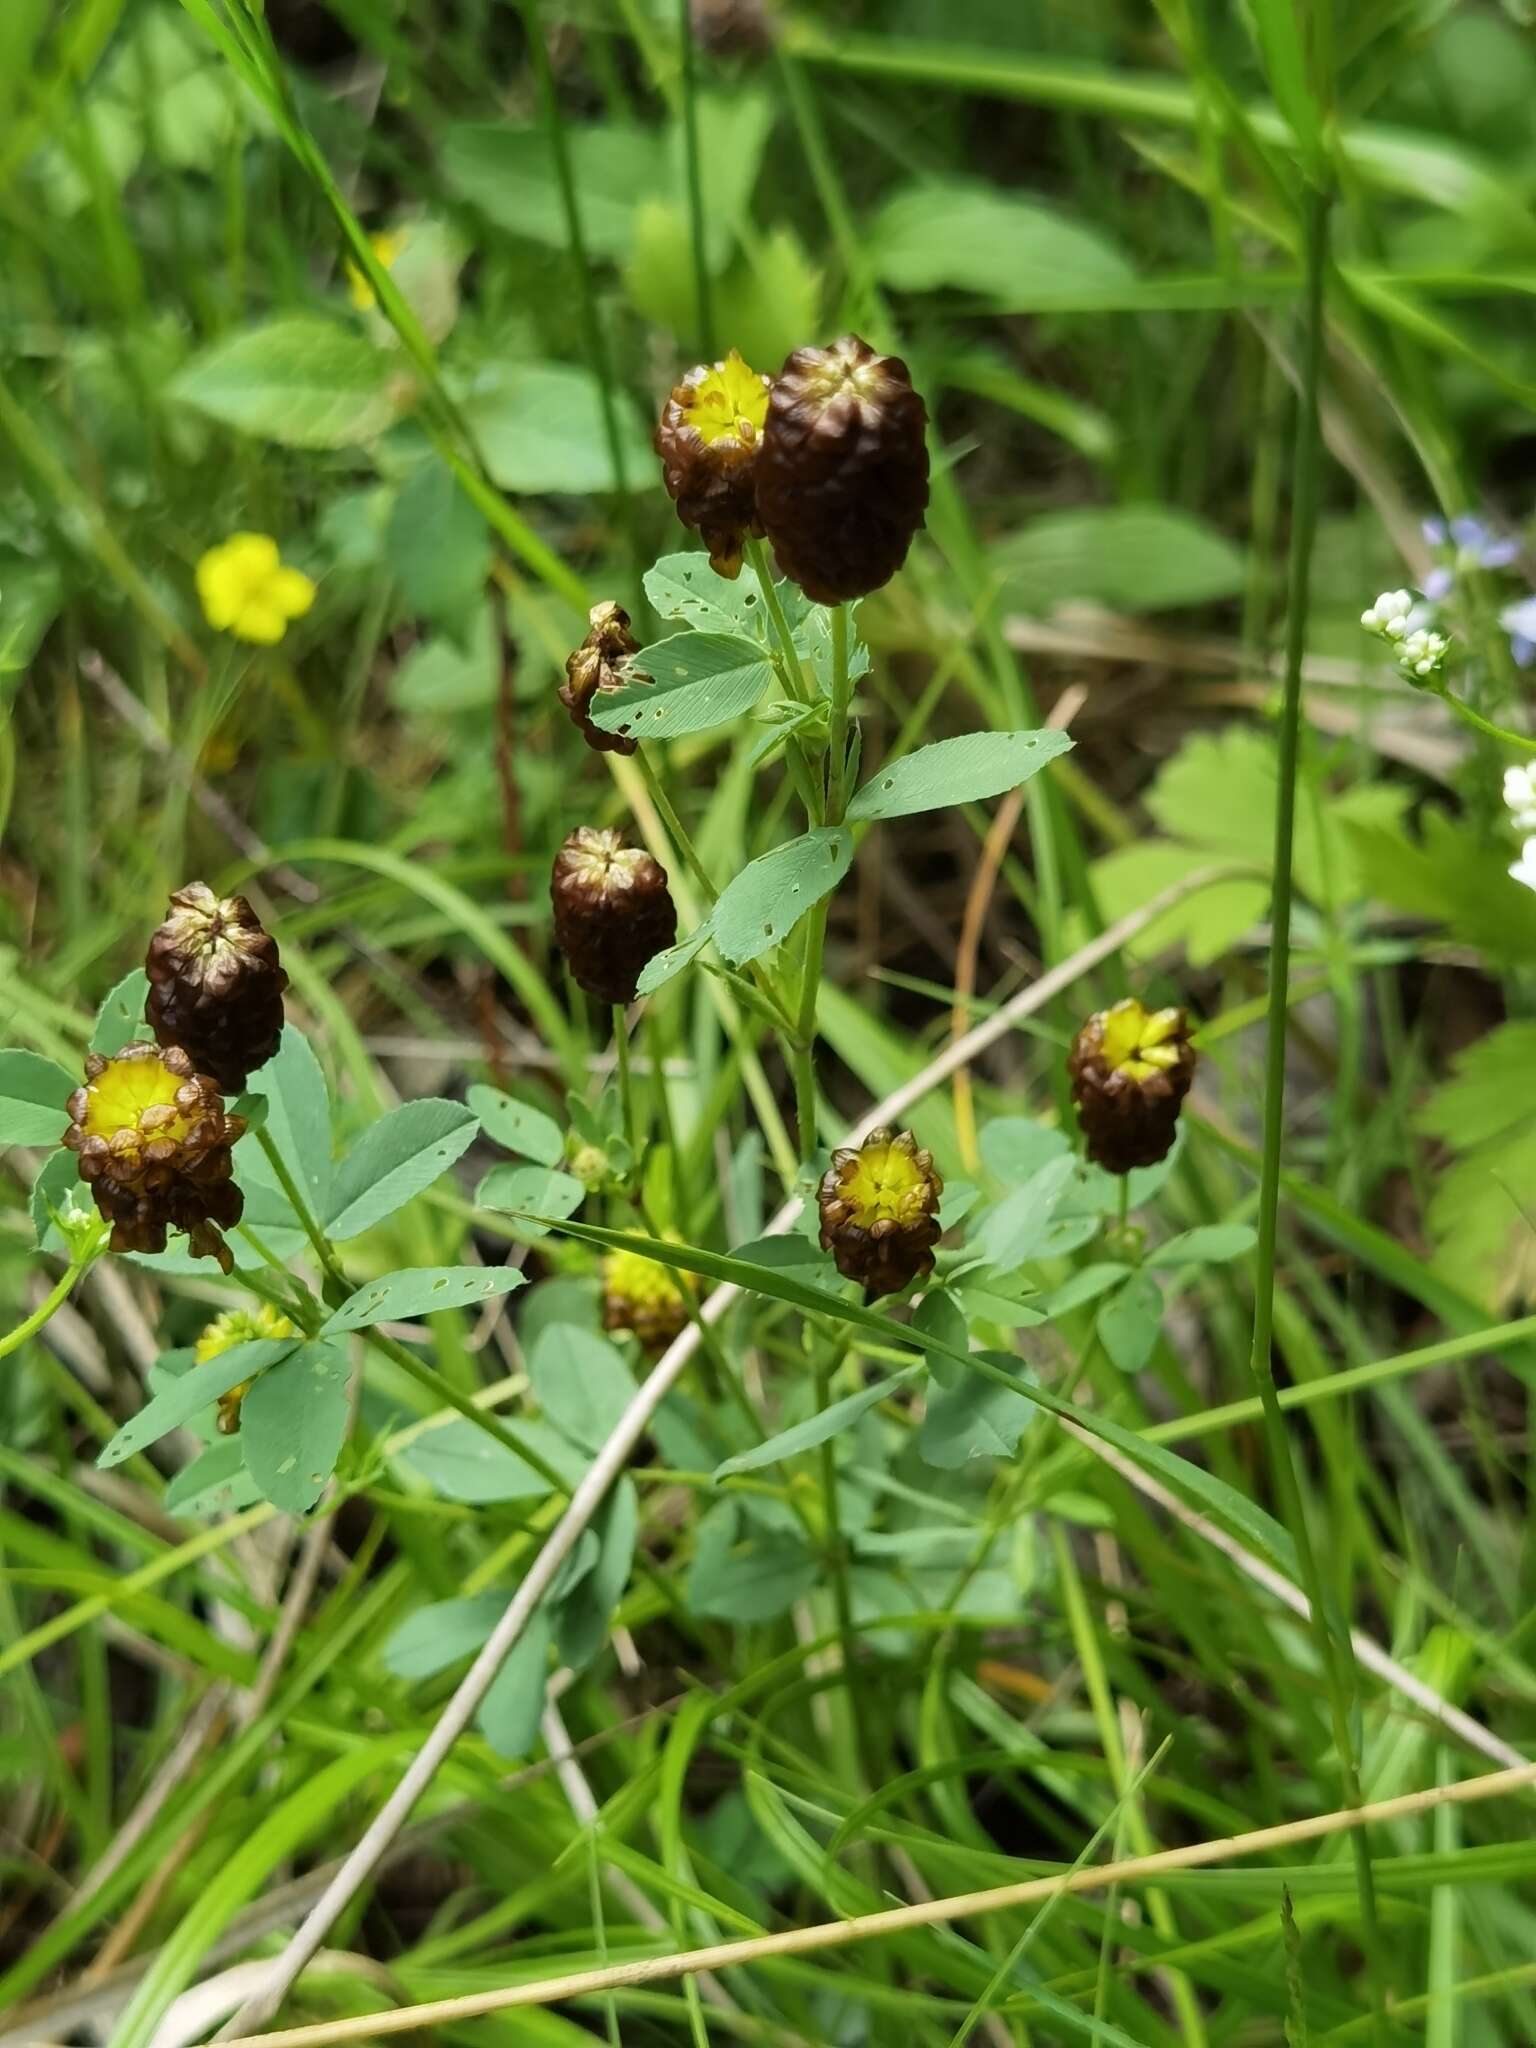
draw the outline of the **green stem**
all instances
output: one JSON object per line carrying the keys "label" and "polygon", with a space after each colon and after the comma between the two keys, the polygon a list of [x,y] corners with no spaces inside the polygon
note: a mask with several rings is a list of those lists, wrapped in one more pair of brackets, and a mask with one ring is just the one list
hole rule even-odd
{"label": "green stem", "polygon": [[1536,755],[1536,739],[1513,731],[1487,719],[1447,688],[1441,687],[1433,691],[1460,720],[1481,734],[1528,755]]}
{"label": "green stem", "polygon": [[[532,1446],[515,1438],[494,1416],[479,1407],[444,1376],[422,1363],[400,1342],[371,1327],[359,1334],[411,1378],[541,1475],[563,1499],[568,1492],[566,1483]],[[325,1296],[329,1307],[338,1307],[354,1291],[339,1263],[333,1245],[320,1227],[269,1131],[263,1125],[255,1135],[313,1250],[326,1281]]]}
{"label": "green stem", "polygon": [[606,328],[593,285],[569,143],[545,41],[540,0],[522,0],[532,61],[535,69],[559,188],[569,250],[575,269],[583,335],[598,392],[620,520],[628,543],[638,583],[646,565],[629,488],[617,402],[618,384]]}
{"label": "green stem", "polygon": [[[824,896],[810,913],[802,969],[801,988],[792,1063],[794,1071],[802,1162],[809,1162],[816,1144],[814,1061],[819,990],[830,899]],[[846,764],[850,697],[848,609],[844,604],[832,608],[832,680],[826,824],[840,825],[847,805]]]}
{"label": "green stem", "polygon": [[615,1003],[612,1007],[612,1020],[621,1108],[624,1131],[631,1153],[631,1171],[638,1171],[642,1157],[643,1135],[640,1128],[632,1075],[625,1005]]}
{"label": "green stem", "polygon": [[680,67],[687,186],[698,339],[704,360],[713,360],[715,348],[710,281],[707,260],[697,112],[693,33],[690,0],[678,0]]}
{"label": "green stem", "polygon": [[[1317,521],[1320,444],[1318,399],[1324,336],[1324,301],[1330,193],[1308,186],[1304,199],[1305,314],[1299,414],[1294,448],[1288,618],[1277,770],[1279,787],[1275,829],[1262,1154],[1260,1169],[1252,1371],[1262,1408],[1267,1451],[1311,1606],[1312,1626],[1327,1687],[1345,1805],[1358,1806],[1363,1800],[1351,1717],[1358,1685],[1347,1628],[1336,1630],[1309,1529],[1274,1376],[1272,1352],[1287,1039],[1287,1004],[1292,908],[1292,866],[1301,720],[1301,681],[1307,634],[1311,562]],[[1386,1985],[1367,1830],[1352,1830],[1363,1945],[1371,1963],[1378,2039],[1386,2041]]]}
{"label": "green stem", "polygon": [[98,1253],[94,1250],[82,1260],[70,1264],[47,1296],[29,1316],[0,1340],[0,1358],[15,1351],[47,1323],[63,1303],[93,1262]]}
{"label": "green stem", "polygon": [[718,894],[689,834],[676,813],[646,752],[642,747],[636,751],[635,761],[651,799],[673,844],[677,849],[704,896],[707,905],[713,907]]}
{"label": "green stem", "polygon": [[785,686],[797,702],[805,703],[800,659],[763,544],[759,539],[749,537],[745,544],[745,556],[756,576],[766,605],[784,673]]}

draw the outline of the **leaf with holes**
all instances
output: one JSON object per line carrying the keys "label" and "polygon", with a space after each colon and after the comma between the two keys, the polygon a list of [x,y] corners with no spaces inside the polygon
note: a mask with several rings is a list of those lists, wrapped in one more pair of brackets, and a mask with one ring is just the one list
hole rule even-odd
{"label": "leaf with holes", "polygon": [[241,1403],[240,1430],[246,1467],[266,1499],[281,1510],[295,1515],[307,1512],[319,1498],[332,1473],[346,1435],[349,1407],[347,1392],[349,1361],[344,1344],[315,1340],[301,1345],[260,1377]]}
{"label": "leaf with holes", "polygon": [[471,1266],[405,1269],[361,1289],[330,1316],[320,1334],[327,1335],[366,1328],[385,1321],[401,1321],[432,1312],[480,1304],[494,1296],[510,1293],[524,1284],[524,1275],[519,1271]]}
{"label": "leaf with holes", "polygon": [[558,1124],[544,1112],[498,1089],[478,1084],[468,1090],[468,1105],[479,1116],[485,1136],[510,1151],[549,1168],[558,1165],[564,1150],[564,1137]]}
{"label": "leaf with holes", "polygon": [[479,1130],[478,1118],[465,1105],[428,1097],[396,1109],[365,1130],[341,1162],[335,1174],[327,1230],[337,1241],[353,1237],[375,1226],[439,1178],[465,1151]]}
{"label": "leaf with holes", "polygon": [[515,1214],[518,1234],[529,1239],[546,1235],[551,1222],[562,1221],[575,1213],[587,1194],[584,1183],[570,1174],[552,1168],[506,1164],[493,1167],[480,1182],[475,1198],[476,1206]]}
{"label": "leaf with holes", "polygon": [[170,1482],[161,1503],[168,1513],[179,1516],[224,1515],[238,1511],[260,1497],[259,1490],[245,1468],[242,1446],[238,1435],[217,1437]]}
{"label": "leaf with holes", "polygon": [[80,1082],[53,1061],[31,1051],[13,1049],[0,1052],[0,1145],[56,1146],[69,1121],[64,1105]]}
{"label": "leaf with holes", "polygon": [[[766,634],[768,624],[761,590],[756,577],[744,574],[732,582],[714,572],[705,553],[684,552],[662,557],[642,578],[646,595],[659,616],[683,620],[695,630],[733,636]],[[794,585],[784,584],[777,587],[787,610],[799,610],[805,601]]]}
{"label": "leaf with holes", "polygon": [[773,681],[773,669],[764,648],[752,640],[718,633],[690,632],[669,637],[645,649],[631,664],[632,680],[595,700],[590,708],[591,721],[603,731],[624,733],[639,740],[664,740],[701,732],[747,714]]}
{"label": "leaf with holes", "polygon": [[111,990],[100,1007],[88,1050],[110,1056],[137,1039],[149,1039],[152,1035],[144,1016],[149,990],[149,983],[143,969],[134,969]]}
{"label": "leaf with holes", "polygon": [[713,938],[721,955],[734,966],[747,963],[782,941],[805,914],[834,888],[846,873],[854,854],[852,836],[845,828],[818,828],[780,846],[751,863],[733,878],[717,901],[710,919]]}
{"label": "leaf with holes", "polygon": [[892,763],[858,791],[847,809],[850,820],[892,818],[994,797],[1025,783],[1053,759],[1071,749],[1073,742],[1065,732],[1047,730],[968,734],[933,743]]}
{"label": "leaf with holes", "polygon": [[653,993],[685,968],[700,952],[711,936],[710,919],[706,918],[683,940],[653,957],[642,971],[637,982],[637,995],[644,996]]}
{"label": "leaf with holes", "polygon": [[1024,1430],[1031,1424],[1039,1412],[1026,1397],[969,1371],[952,1387],[932,1396],[916,1445],[923,1460],[938,1469],[957,1470],[973,1459],[986,1456],[1011,1457]]}
{"label": "leaf with holes", "polygon": [[101,1469],[113,1468],[182,1424],[245,1380],[261,1375],[288,1357],[297,1348],[295,1340],[260,1339],[235,1346],[207,1362],[194,1367],[161,1390],[117,1431],[100,1453],[97,1462]]}

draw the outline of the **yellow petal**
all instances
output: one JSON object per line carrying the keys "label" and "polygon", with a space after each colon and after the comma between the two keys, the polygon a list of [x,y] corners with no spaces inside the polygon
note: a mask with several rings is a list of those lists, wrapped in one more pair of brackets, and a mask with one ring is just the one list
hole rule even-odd
{"label": "yellow petal", "polygon": [[270,535],[250,532],[239,532],[230,536],[225,545],[231,564],[252,581],[273,574],[279,566],[280,556],[276,541]]}
{"label": "yellow petal", "polygon": [[306,574],[290,567],[280,567],[272,579],[267,594],[273,604],[289,619],[301,617],[312,607],[316,593],[316,585]]}
{"label": "yellow petal", "polygon": [[287,621],[283,613],[275,604],[264,598],[246,600],[231,628],[239,638],[259,645],[274,645],[282,639],[286,630]]}

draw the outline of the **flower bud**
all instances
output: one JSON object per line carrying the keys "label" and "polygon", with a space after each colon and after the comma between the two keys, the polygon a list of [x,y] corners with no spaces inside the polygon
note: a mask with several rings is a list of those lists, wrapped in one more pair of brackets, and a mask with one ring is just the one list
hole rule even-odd
{"label": "flower bud", "polygon": [[762,534],[754,502],[754,480],[769,401],[769,379],[751,369],[734,349],[720,362],[695,367],[674,387],[662,411],[652,443],[662,460],[664,482],[683,524],[699,532],[708,549],[711,567],[723,577],[734,579],[739,574],[746,538]]}
{"label": "flower bud", "polygon": [[681,1331],[688,1320],[688,1304],[683,1288],[688,1276],[675,1273],[664,1264],[630,1251],[615,1251],[602,1261],[602,1321],[605,1331],[633,1334],[645,1352],[660,1353]]}
{"label": "flower bud", "polygon": [[191,882],[171,896],[167,918],[151,937],[145,964],[151,987],[145,1014],[161,1047],[181,1047],[200,1073],[209,1075],[227,1094],[236,1094],[278,1048],[283,1026],[283,994],[288,982],[276,945],[244,896],[218,898],[204,882]]}
{"label": "flower bud", "polygon": [[[253,1310],[233,1310],[225,1312],[208,1324],[197,1341],[194,1354],[196,1364],[205,1364],[240,1344],[263,1340],[283,1340],[295,1335],[294,1325],[271,1304],[261,1303]],[[217,1398],[217,1429],[223,1435],[235,1434],[239,1430],[241,1405],[253,1382],[246,1379]]]}
{"label": "flower bud", "polygon": [[633,1002],[639,975],[651,959],[675,942],[676,916],[665,871],[647,852],[626,846],[622,833],[612,828],[579,827],[566,838],[554,861],[551,891],[556,940],[578,984],[594,998],[613,1005]]}
{"label": "flower bud", "polygon": [[937,1214],[943,1183],[927,1150],[919,1150],[911,1133],[875,1130],[859,1147],[836,1150],[818,1191],[821,1247],[832,1252],[839,1273],[864,1285],[866,1303],[890,1293],[906,1292],[917,1279],[933,1271],[933,1249],[942,1233]]}
{"label": "flower bud", "polygon": [[557,694],[590,747],[597,751],[633,755],[639,742],[623,734],[601,730],[592,723],[589,712],[595,695],[618,688],[623,681],[618,664],[640,650],[630,630],[630,617],[616,602],[609,600],[593,606],[589,614],[589,632],[580,646],[568,656],[565,666],[566,681]]}
{"label": "flower bud", "polygon": [[885,583],[899,569],[924,518],[929,494],[925,407],[902,360],[879,355],[865,342],[850,334],[825,349],[808,347],[792,352],[772,388],[757,468],[756,509],[782,572],[818,603],[832,605],[861,596]]}
{"label": "flower bud", "polygon": [[215,1081],[196,1071],[185,1050],[134,1042],[113,1056],[88,1055],[85,1084],[71,1095],[67,1107],[71,1121],[62,1143],[77,1154],[79,1176],[90,1188],[100,1214],[112,1224],[111,1250],[156,1253],[165,1250],[168,1229],[186,1233],[192,1255],[214,1257],[227,1274],[234,1262],[220,1232],[239,1223],[244,1197],[232,1178],[232,1148],[245,1131],[244,1119],[226,1115]]}
{"label": "flower bud", "polygon": [[1180,1106],[1191,1085],[1197,1059],[1186,1014],[1175,1006],[1149,1013],[1139,1001],[1130,997],[1089,1018],[1075,1039],[1068,1061],[1073,1095],[1091,1161],[1117,1175],[1161,1162],[1174,1143]]}

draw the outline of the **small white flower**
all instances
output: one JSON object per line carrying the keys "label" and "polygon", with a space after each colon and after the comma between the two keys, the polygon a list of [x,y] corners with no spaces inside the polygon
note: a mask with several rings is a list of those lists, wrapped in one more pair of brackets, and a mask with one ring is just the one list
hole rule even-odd
{"label": "small white flower", "polygon": [[1386,637],[1400,639],[1407,628],[1406,624],[1414,605],[1412,594],[1404,589],[1380,593],[1372,606],[1360,615],[1362,628]]}
{"label": "small white flower", "polygon": [[1507,870],[1511,877],[1526,887],[1536,890],[1536,836],[1525,839],[1520,859]]}
{"label": "small white flower", "polygon": [[1536,767],[1516,765],[1506,768],[1503,780],[1503,799],[1517,829],[1523,834],[1536,833]]}
{"label": "small white flower", "polygon": [[1408,633],[1397,649],[1399,668],[1411,679],[1427,679],[1438,673],[1449,650],[1449,642],[1444,635],[1421,628]]}

